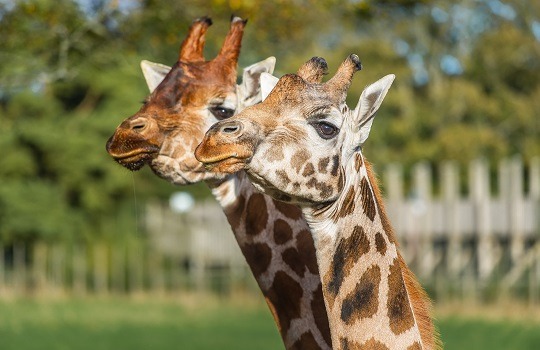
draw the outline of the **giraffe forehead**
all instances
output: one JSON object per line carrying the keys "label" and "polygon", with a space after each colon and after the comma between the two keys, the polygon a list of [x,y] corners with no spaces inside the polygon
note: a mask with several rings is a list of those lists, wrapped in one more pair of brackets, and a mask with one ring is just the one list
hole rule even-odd
{"label": "giraffe forehead", "polygon": [[213,98],[224,98],[229,94],[235,92],[235,71],[225,67],[221,67],[212,61],[207,62],[193,62],[189,63],[181,62],[177,62],[163,80],[149,97],[143,108],[195,107]]}

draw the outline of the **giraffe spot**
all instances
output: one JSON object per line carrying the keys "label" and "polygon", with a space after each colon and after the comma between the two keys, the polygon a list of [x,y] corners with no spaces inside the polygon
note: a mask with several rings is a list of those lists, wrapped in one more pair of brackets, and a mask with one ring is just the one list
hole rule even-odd
{"label": "giraffe spot", "polygon": [[283,183],[287,184],[291,182],[290,179],[287,174],[286,171],[282,170],[276,170],[275,173],[279,180]]}
{"label": "giraffe spot", "polygon": [[339,174],[337,188],[338,192],[341,192],[343,190],[344,182],[344,173],[345,171],[343,167],[341,167],[341,170]]}
{"label": "giraffe spot", "polygon": [[372,194],[368,180],[364,176],[361,181],[360,187],[362,203],[362,207],[365,215],[373,222],[375,217],[376,212],[375,201]]}
{"label": "giraffe spot", "polygon": [[291,202],[292,200],[292,198],[290,196],[279,192],[274,194],[275,199],[279,200],[277,201],[287,202]]}
{"label": "giraffe spot", "polygon": [[334,297],[336,296],[344,280],[347,276],[354,265],[360,257],[369,251],[370,247],[369,241],[365,232],[361,226],[355,226],[350,237],[342,239],[337,246],[329,272],[330,275],[327,279],[327,291]]}
{"label": "giraffe spot", "polygon": [[389,321],[391,330],[397,335],[402,333],[413,327],[415,322],[413,313],[412,312],[408,296],[405,286],[398,259],[395,259],[393,264],[390,267],[390,273],[388,277],[388,282],[389,288],[387,304]]}
{"label": "giraffe spot", "polygon": [[373,265],[365,271],[360,280],[356,285],[354,290],[344,298],[341,311],[341,319],[348,325],[354,324],[359,319],[372,317],[378,311],[378,297],[381,278],[380,267]]}
{"label": "giraffe spot", "polygon": [[380,232],[377,232],[375,236],[375,243],[376,249],[381,255],[385,255],[387,248],[386,242],[383,236]]}
{"label": "giraffe spot", "polygon": [[298,150],[291,158],[291,164],[297,173],[300,173],[300,171],[302,167],[311,156],[311,155],[308,151],[304,150]]}
{"label": "giraffe spot", "polygon": [[243,195],[239,195],[235,202],[224,210],[228,221],[232,228],[234,229],[238,228],[239,224],[240,224],[245,207],[245,198]]}
{"label": "giraffe spot", "polygon": [[290,226],[286,221],[281,219],[277,219],[274,223],[274,241],[278,244],[284,244],[292,239],[293,235],[293,232]]}
{"label": "giraffe spot", "polygon": [[332,158],[332,164],[331,175],[333,176],[337,176],[338,172],[339,164],[339,155],[334,155]]}
{"label": "giraffe spot", "polygon": [[407,350],[422,350],[421,345],[420,346],[419,342],[414,342],[411,346],[407,347]]}
{"label": "giraffe spot", "polygon": [[281,147],[271,147],[265,154],[265,159],[270,162],[274,162],[279,161],[284,159],[284,155],[283,150]]}
{"label": "giraffe spot", "polygon": [[308,188],[314,188],[320,192],[319,196],[323,199],[325,199],[331,196],[333,192],[333,190],[332,186],[326,185],[326,184],[322,182],[318,182],[315,178],[316,177],[312,177],[306,184]]}
{"label": "giraffe spot", "polygon": [[297,220],[301,218],[302,214],[301,209],[297,206],[278,201],[274,200],[273,203],[275,207],[275,209],[281,213],[286,217],[293,220]]}
{"label": "giraffe spot", "polygon": [[315,173],[315,171],[314,167],[312,163],[307,163],[304,168],[303,174],[301,175],[305,177],[310,176]]}
{"label": "giraffe spot", "polygon": [[318,164],[318,171],[323,174],[326,173],[326,169],[329,163],[330,159],[329,157],[325,157],[321,159],[320,160]]}
{"label": "giraffe spot", "polygon": [[303,350],[320,349],[321,347],[317,342],[314,337],[311,331],[310,331],[303,333],[301,336],[289,349],[299,350]]}
{"label": "giraffe spot", "polygon": [[265,229],[267,225],[268,217],[267,206],[265,200],[264,195],[258,193],[254,193],[249,199],[247,205],[245,221],[246,230],[246,234],[254,236],[259,234]]}
{"label": "giraffe spot", "polygon": [[290,326],[291,321],[300,317],[301,306],[302,302],[303,290],[299,283],[297,282],[283,271],[277,271],[274,277],[274,280],[270,289],[267,293],[267,298],[274,307],[276,311],[278,325],[283,338],[286,336]]}
{"label": "giraffe spot", "polygon": [[328,317],[324,300],[321,283],[319,283],[317,289],[313,292],[311,304],[311,308],[316,325],[326,343],[331,347],[331,337]]}
{"label": "giraffe spot", "polygon": [[311,273],[317,275],[319,274],[318,266],[316,258],[315,249],[313,238],[311,234],[308,230],[301,230],[296,236],[296,246],[306,266]]}
{"label": "giraffe spot", "polygon": [[345,196],[341,205],[341,209],[335,213],[333,219],[335,223],[339,218],[343,218],[348,216],[352,214],[354,212],[355,206],[356,194],[355,190],[353,186],[350,186]]}
{"label": "giraffe spot", "polygon": [[298,191],[299,190],[301,185],[300,184],[299,182],[294,182],[292,185],[294,190]]}
{"label": "giraffe spot", "polygon": [[393,230],[385,210],[383,202],[379,199],[381,198],[379,187],[377,185],[377,179],[372,171],[371,165],[366,160],[365,164],[367,173],[370,183],[371,183],[375,198],[375,202],[377,207],[383,228],[384,231],[390,243],[394,244],[396,242],[395,238],[393,234]]}
{"label": "giraffe spot", "polygon": [[263,273],[267,270],[272,258],[272,251],[270,247],[266,244],[260,243],[248,243],[241,246],[242,253],[245,257],[247,262],[250,267],[255,278],[257,278]]}
{"label": "giraffe spot", "polygon": [[355,169],[357,173],[358,173],[363,165],[363,159],[361,154],[359,153],[358,152],[355,156]]}
{"label": "giraffe spot", "polygon": [[285,263],[300,277],[304,277],[305,268],[306,268],[301,256],[296,248],[291,247],[285,250],[282,254],[282,258]]}
{"label": "giraffe spot", "polygon": [[356,342],[348,340],[344,338],[340,338],[340,344],[342,350],[390,350],[387,346],[380,342],[372,338],[361,344],[359,344]]}

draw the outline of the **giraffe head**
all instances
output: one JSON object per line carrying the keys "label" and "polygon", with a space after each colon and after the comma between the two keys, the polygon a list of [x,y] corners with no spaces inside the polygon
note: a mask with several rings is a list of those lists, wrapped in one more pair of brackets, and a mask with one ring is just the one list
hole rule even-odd
{"label": "giraffe head", "polygon": [[177,62],[171,67],[145,61],[140,64],[151,93],[138,112],[121,123],[107,143],[107,151],[117,162],[131,170],[139,170],[147,163],[157,175],[176,184],[187,184],[209,179],[220,178],[219,174],[206,172],[201,163],[196,160],[193,154],[195,148],[202,139],[205,132],[215,122],[231,117],[237,110],[260,101],[259,85],[258,78],[262,72],[272,72],[275,62],[273,57],[248,67],[244,70],[243,85],[236,86],[236,69],[244,28],[247,22],[238,17],[232,17],[231,26],[219,54],[213,60],[205,61],[203,54],[206,30],[212,23],[209,18],[204,17],[193,21],[186,38],[181,46]]}
{"label": "giraffe head", "polygon": [[262,79],[263,97],[266,91],[272,90],[262,103],[248,108],[233,118],[216,124],[208,131],[195,156],[208,167],[220,172],[233,172],[244,168],[257,188],[275,198],[300,204],[325,203],[335,201],[345,185],[346,177],[345,167],[354,153],[358,153],[369,134],[374,117],[394,79],[394,75],[388,75],[366,88],[363,92],[356,108],[352,110],[347,107],[345,98],[355,72],[361,69],[361,63],[356,55],[350,55],[341,65],[335,75],[325,83],[321,83],[322,76],[326,74],[327,66],[324,59],[316,57],[305,63],[296,74],[284,75],[277,83],[267,76]]}

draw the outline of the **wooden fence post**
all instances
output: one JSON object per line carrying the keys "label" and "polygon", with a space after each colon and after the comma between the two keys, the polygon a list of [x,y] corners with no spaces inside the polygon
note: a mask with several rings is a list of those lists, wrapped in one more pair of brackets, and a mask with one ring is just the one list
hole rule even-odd
{"label": "wooden fence post", "polygon": [[497,260],[492,230],[490,211],[490,190],[489,167],[485,160],[479,159],[471,162],[469,170],[469,194],[473,202],[473,206],[475,215],[475,229],[478,240],[476,254],[478,265],[478,277],[481,282],[486,281],[490,276],[495,266]]}
{"label": "wooden fence post", "polygon": [[412,214],[416,223],[416,228],[419,239],[419,248],[416,252],[419,272],[422,277],[426,279],[430,277],[437,263],[437,258],[433,246],[432,215],[432,208],[430,205],[432,198],[432,174],[429,164],[423,162],[415,165],[413,169],[414,195],[415,194]]}
{"label": "wooden fence post", "polygon": [[459,169],[455,162],[447,161],[442,163],[441,170],[441,180],[443,207],[444,213],[443,218],[446,228],[445,233],[448,235],[447,270],[452,278],[457,278],[463,268],[462,243],[463,235],[460,224],[460,216],[459,203],[460,199],[459,182]]}

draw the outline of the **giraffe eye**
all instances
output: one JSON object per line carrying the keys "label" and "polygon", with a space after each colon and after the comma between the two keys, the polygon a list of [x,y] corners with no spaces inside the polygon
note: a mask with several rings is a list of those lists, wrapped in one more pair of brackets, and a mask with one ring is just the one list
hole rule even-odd
{"label": "giraffe eye", "polygon": [[221,120],[229,118],[234,115],[235,110],[227,108],[220,106],[214,106],[216,107],[212,107],[209,109],[212,114],[219,120]]}
{"label": "giraffe eye", "polygon": [[327,122],[318,122],[313,124],[313,126],[317,132],[320,137],[324,139],[330,139],[334,137],[338,134],[339,130],[336,126]]}

